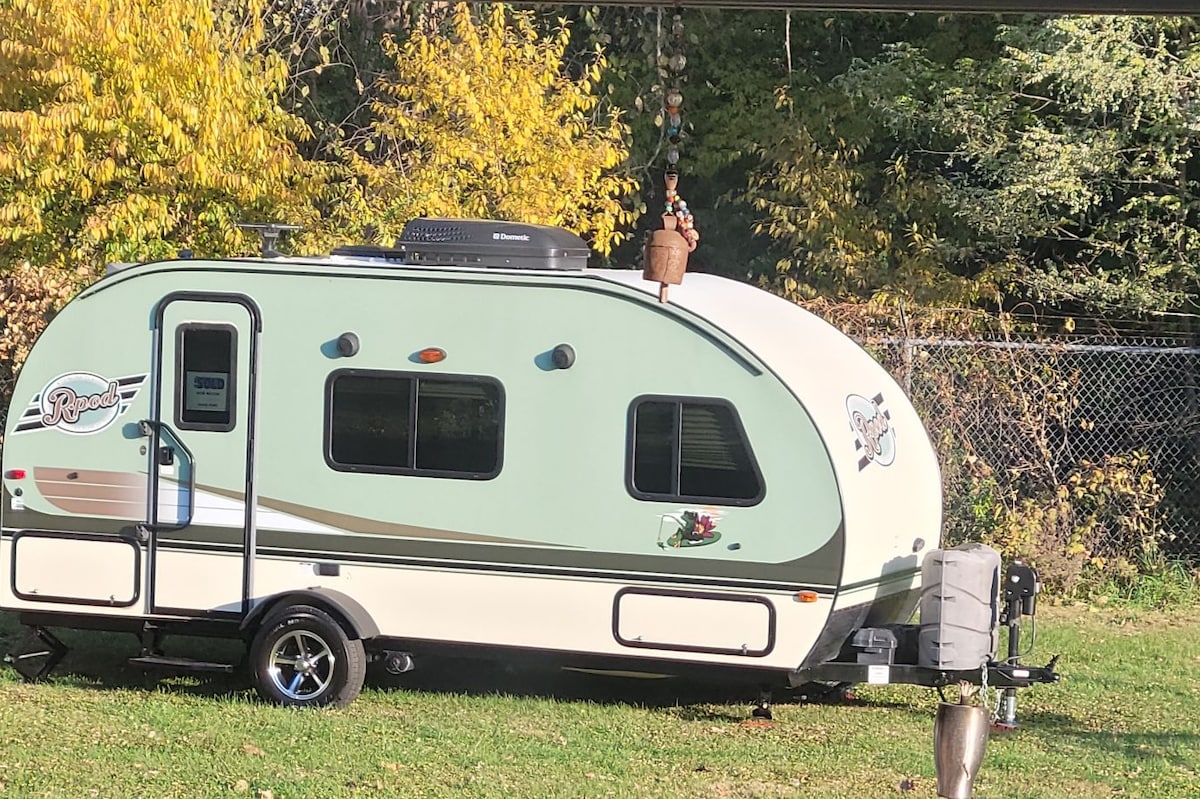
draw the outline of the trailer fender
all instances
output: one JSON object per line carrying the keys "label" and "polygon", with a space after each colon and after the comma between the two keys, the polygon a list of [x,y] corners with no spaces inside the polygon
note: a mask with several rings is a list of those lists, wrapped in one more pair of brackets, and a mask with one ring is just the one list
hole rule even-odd
{"label": "trailer fender", "polygon": [[351,637],[365,640],[380,636],[380,630],[372,617],[358,601],[339,591],[322,587],[289,591],[269,597],[260,602],[241,622],[240,629],[244,632],[253,631],[278,609],[296,605],[315,605],[326,609],[343,624]]}

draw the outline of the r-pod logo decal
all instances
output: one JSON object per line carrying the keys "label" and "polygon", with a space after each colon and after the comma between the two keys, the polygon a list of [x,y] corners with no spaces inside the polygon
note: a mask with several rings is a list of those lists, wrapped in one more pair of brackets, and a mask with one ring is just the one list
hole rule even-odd
{"label": "r-pod logo decal", "polygon": [[883,407],[884,401],[881,393],[870,399],[854,394],[848,395],[846,399],[846,407],[852,429],[856,435],[855,447],[859,455],[858,468],[860,472],[873,462],[886,467],[894,462],[896,450],[896,441],[895,432],[890,423],[890,413]]}
{"label": "r-pod logo decal", "polygon": [[98,432],[108,427],[129,407],[146,378],[145,374],[112,379],[85,372],[72,372],[55,377],[31,400],[14,429],[14,433],[28,432],[48,428],[55,428],[71,434],[89,434]]}

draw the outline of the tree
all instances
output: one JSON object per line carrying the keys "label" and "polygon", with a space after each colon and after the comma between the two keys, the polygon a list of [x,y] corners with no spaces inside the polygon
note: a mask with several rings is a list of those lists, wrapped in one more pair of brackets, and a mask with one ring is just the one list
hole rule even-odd
{"label": "tree", "polygon": [[552,36],[539,36],[531,14],[493,6],[477,21],[467,4],[457,4],[452,11],[446,36],[418,28],[402,43],[385,38],[384,49],[394,62],[394,74],[382,78],[380,99],[374,102],[370,138],[347,154],[348,161],[366,186],[364,213],[384,237],[394,236],[402,223],[416,216],[478,216],[564,226],[590,239],[593,248],[604,254],[618,241],[633,214],[621,202],[636,184],[619,169],[627,157],[626,128],[615,111],[600,114],[596,87],[606,63],[602,51],[596,50],[583,76],[574,79],[563,72],[563,57],[570,35],[565,23]]}
{"label": "tree", "polygon": [[1195,20],[1124,17],[1064,17],[995,26],[990,46],[948,52],[919,41],[896,45],[878,59],[852,67],[840,85],[858,110],[876,121],[880,143],[894,151],[890,161],[933,193],[939,210],[925,236],[945,272],[984,277],[1011,298],[1091,309],[1195,309],[1200,277],[1200,199],[1195,150],[1200,129],[1200,48],[1194,40]]}
{"label": "tree", "polygon": [[[778,93],[778,104],[789,120],[781,135],[759,147],[761,162],[751,173],[743,199],[759,211],[758,229],[782,247],[775,287],[787,296],[811,298],[817,296],[850,300],[895,299],[921,303],[958,304],[994,293],[998,279],[996,267],[956,253],[951,238],[961,225],[947,211],[935,180],[912,163],[917,157],[900,146],[872,103],[896,88],[883,74],[862,81],[872,90],[868,101],[850,78],[894,50],[916,44],[951,57],[986,57],[996,25],[990,17],[932,17],[920,15],[883,28],[879,17],[868,16],[855,23],[840,16],[827,19],[828,27],[840,30],[843,53],[827,44],[820,71],[806,70]],[[809,50],[812,39],[797,47]]]}
{"label": "tree", "polygon": [[305,196],[319,176],[297,155],[295,141],[308,135],[304,124],[276,104],[288,70],[279,55],[261,52],[263,0],[214,3],[177,0],[6,0],[0,3],[0,268],[23,261],[68,267],[93,274],[107,261],[158,257],[189,246],[207,254],[229,253],[243,246],[235,222],[280,219],[303,222],[308,218]]}

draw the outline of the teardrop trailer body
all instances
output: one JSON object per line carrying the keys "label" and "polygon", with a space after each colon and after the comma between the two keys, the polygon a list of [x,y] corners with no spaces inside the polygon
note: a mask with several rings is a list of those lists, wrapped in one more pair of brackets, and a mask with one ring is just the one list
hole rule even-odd
{"label": "teardrop trailer body", "polygon": [[344,704],[358,695],[369,660],[403,672],[426,651],[468,648],[493,654],[536,653],[566,665],[744,677],[758,684],[888,681],[940,685],[964,679],[1007,687],[1057,680],[1053,671],[995,659],[996,627],[1032,611],[1037,579],[1021,571],[1002,593],[997,562],[953,588],[974,615],[943,618],[934,632],[907,624],[919,601],[939,602],[956,560],[938,549],[942,494],[936,457],[920,420],[901,389],[867,353],[822,320],[760,289],[711,275],[691,275],[666,304],[639,272],[588,269],[585,243],[561,229],[475,220],[416,220],[394,250],[352,246],[327,257],[163,261],[116,270],[84,291],[50,322],[21,371],[5,427],[0,552],[0,609],[16,613],[32,637],[6,658],[28,679],[46,675],[63,653],[50,627],[126,630],[141,635],[143,665],[226,668],[167,657],[162,640],[175,634],[243,638],[258,691],[284,705]]}

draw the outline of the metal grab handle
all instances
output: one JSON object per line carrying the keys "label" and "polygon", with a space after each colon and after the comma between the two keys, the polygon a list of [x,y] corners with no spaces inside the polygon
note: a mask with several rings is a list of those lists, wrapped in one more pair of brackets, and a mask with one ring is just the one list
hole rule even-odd
{"label": "metal grab handle", "polygon": [[[169,425],[154,420],[144,419],[138,422],[139,433],[152,439],[150,481],[150,518],[143,526],[145,530],[151,533],[170,532],[184,529],[191,524],[195,510],[195,460],[192,453]],[[180,522],[171,524],[158,524],[158,490],[159,470],[162,460],[160,456],[164,437],[167,439],[170,449],[178,449],[185,455],[188,464],[187,511],[185,519]]]}

